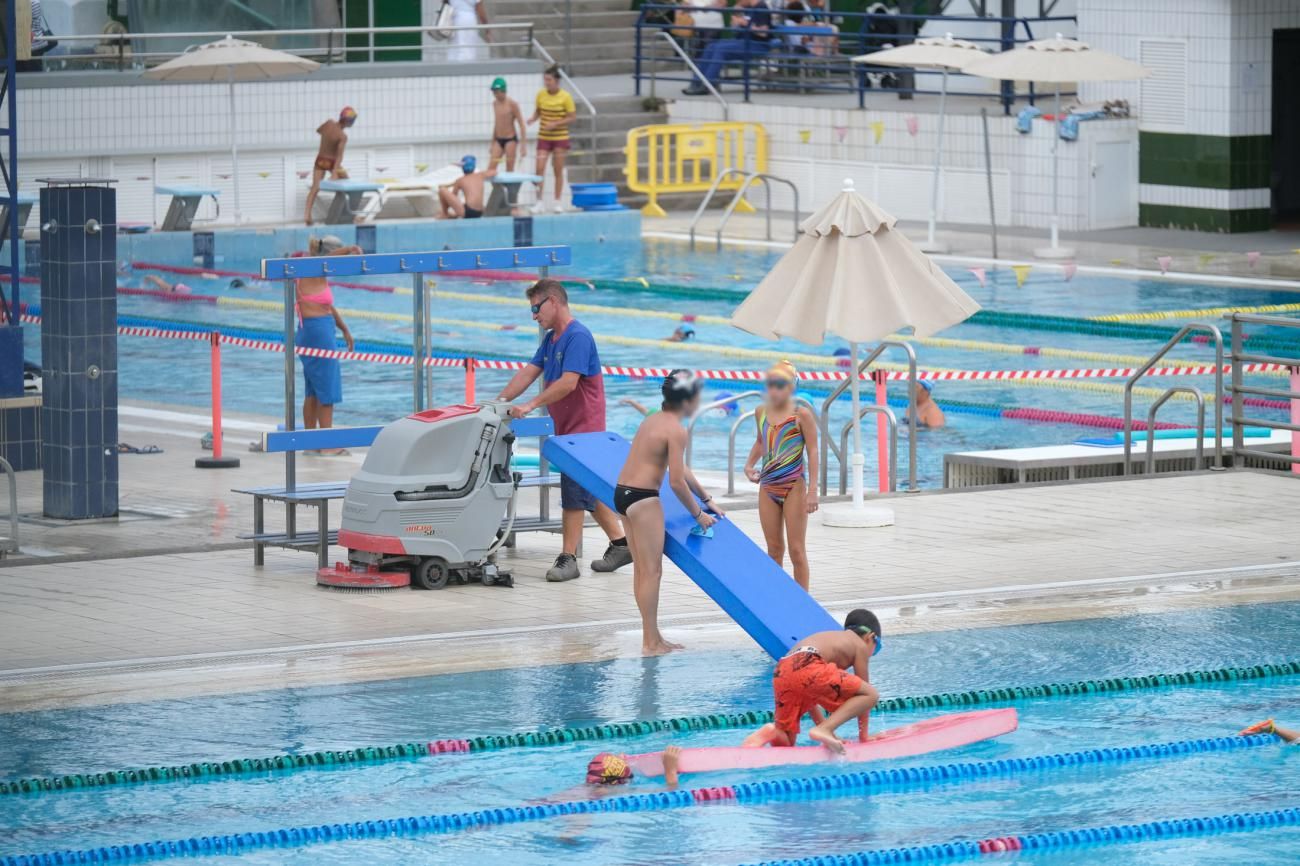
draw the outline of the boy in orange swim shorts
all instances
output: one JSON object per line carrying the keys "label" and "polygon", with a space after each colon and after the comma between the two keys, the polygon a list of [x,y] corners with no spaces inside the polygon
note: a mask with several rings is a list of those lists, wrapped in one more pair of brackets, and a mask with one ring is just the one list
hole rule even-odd
{"label": "boy in orange swim shorts", "polygon": [[[777,663],[773,676],[773,688],[775,705],[774,722],[766,725],[745,739],[744,746],[794,746],[799,733],[802,716],[810,712],[816,723],[809,733],[811,739],[838,753],[845,752],[845,744],[834,734],[837,728],[855,716],[859,721],[859,742],[868,740],[869,713],[879,700],[878,692],[869,682],[869,658],[883,646],[879,620],[870,610],[858,609],[848,614],[842,631],[823,631],[808,636]],[[828,718],[823,712],[823,708],[831,713]]]}

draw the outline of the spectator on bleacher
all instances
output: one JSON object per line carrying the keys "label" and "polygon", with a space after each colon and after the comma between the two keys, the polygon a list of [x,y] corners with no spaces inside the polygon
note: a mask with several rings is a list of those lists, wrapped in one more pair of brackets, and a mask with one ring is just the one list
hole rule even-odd
{"label": "spectator on bleacher", "polygon": [[[704,78],[715,84],[719,79],[726,63],[749,56],[762,55],[768,53],[771,37],[772,13],[765,0],[737,0],[731,18],[731,27],[739,32],[738,37],[718,40],[709,45],[700,56],[700,71]],[[697,80],[682,91],[687,95],[702,95],[709,92],[702,82]]]}
{"label": "spectator on bleacher", "polygon": [[[452,46],[448,51],[448,61],[462,62],[488,59],[486,42],[490,40],[490,30],[452,30]],[[452,27],[470,27],[489,24],[486,13],[485,0],[446,0],[452,10]]]}
{"label": "spectator on bleacher", "polygon": [[[825,27],[838,34],[838,27],[831,22],[826,10],[825,0],[789,0],[784,8],[782,16],[783,23],[788,26]],[[794,34],[789,37],[789,46],[796,51],[804,51],[815,56],[829,56],[838,52],[838,35],[815,35]]]}
{"label": "spectator on bleacher", "polygon": [[31,59],[16,61],[16,71],[42,71],[42,57],[52,51],[59,43],[50,37],[54,35],[45,18],[40,0],[31,0],[31,44],[30,51]]}
{"label": "spectator on bleacher", "polygon": [[688,24],[684,19],[679,17],[679,22],[694,29],[690,31],[687,50],[694,57],[699,58],[707,47],[721,37],[724,21],[722,12],[725,8],[725,0],[683,0],[682,5],[684,9],[679,12],[678,16],[684,15],[690,19]]}

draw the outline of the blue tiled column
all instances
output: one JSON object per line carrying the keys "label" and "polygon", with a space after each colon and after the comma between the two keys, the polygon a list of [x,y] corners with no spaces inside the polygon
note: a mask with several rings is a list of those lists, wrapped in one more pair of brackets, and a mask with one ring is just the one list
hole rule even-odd
{"label": "blue tiled column", "polygon": [[79,519],[112,516],[118,512],[116,273],[116,193],[109,180],[78,178],[45,180],[41,194],[41,248],[43,404],[42,414],[44,487],[44,514],[54,518]]}

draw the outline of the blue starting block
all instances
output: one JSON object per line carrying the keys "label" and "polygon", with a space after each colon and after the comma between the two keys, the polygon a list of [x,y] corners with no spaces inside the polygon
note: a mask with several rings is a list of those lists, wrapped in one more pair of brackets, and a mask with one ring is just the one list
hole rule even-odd
{"label": "blue starting block", "polygon": [[217,210],[213,220],[218,219],[220,214],[219,191],[214,188],[183,186],[155,186],[155,195],[166,195],[172,197],[162,225],[162,231],[186,231],[191,228],[203,197],[210,196],[213,200]]}
{"label": "blue starting block", "polygon": [[[841,625],[729,519],[715,523],[712,537],[691,533],[697,524],[664,481],[659,494],[665,517],[665,553],[773,658],[781,658],[800,640],[817,631],[839,629]],[[612,508],[615,481],[626,459],[631,444],[617,434],[605,432],[554,436],[546,440],[541,453],[552,465]]]}
{"label": "blue starting block", "polygon": [[326,179],[321,182],[320,191],[334,193],[325,221],[328,224],[349,224],[362,212],[364,200],[367,195],[378,195],[385,185],[372,181],[348,179]]}

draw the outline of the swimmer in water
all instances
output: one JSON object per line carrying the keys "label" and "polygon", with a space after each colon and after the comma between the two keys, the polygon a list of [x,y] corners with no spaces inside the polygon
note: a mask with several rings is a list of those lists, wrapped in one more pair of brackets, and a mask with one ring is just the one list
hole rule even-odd
{"label": "swimmer in water", "polygon": [[[587,769],[586,786],[606,789],[610,787],[628,784],[634,777],[633,769],[627,764],[627,755],[606,752],[598,755],[589,762]],[[679,783],[679,764],[681,748],[675,745],[669,745],[663,750],[664,782],[666,790],[675,790]]]}
{"label": "swimmer in water", "polygon": [[1260,734],[1273,734],[1286,743],[1294,745],[1300,745],[1300,730],[1284,728],[1276,725],[1273,719],[1268,719],[1239,731],[1239,735],[1246,736]]}
{"label": "swimmer in water", "polygon": [[781,566],[788,551],[795,580],[807,591],[811,583],[806,549],[807,517],[818,510],[817,488],[807,480],[818,476],[818,420],[807,407],[799,406],[794,399],[797,374],[793,365],[783,359],[766,373],[766,399],[756,412],[758,434],[744,467],[746,478],[760,486],[759,515],[769,555]]}
{"label": "swimmer in water", "polygon": [[676,343],[689,341],[695,334],[695,329],[690,324],[683,324],[678,326],[670,336],[666,338],[666,341]]}
{"label": "swimmer in water", "polygon": [[[772,746],[787,747],[795,745],[803,714],[810,713],[816,723],[809,733],[810,738],[835,753],[844,754],[846,745],[836,736],[836,729],[853,717],[858,717],[858,742],[868,741],[869,712],[879,701],[879,694],[869,681],[869,660],[882,646],[881,628],[877,617],[867,609],[855,609],[847,615],[843,630],[817,632],[796,643],[795,648],[778,661],[772,678],[775,707],[774,720],[747,737],[743,745],[750,747]],[[832,711],[828,718],[823,714],[823,708]]]}
{"label": "swimmer in water", "polygon": [[183,282],[169,283],[157,275],[147,274],[144,279],[152,285],[159,291],[176,294],[190,294],[193,289]]}
{"label": "swimmer in water", "polygon": [[917,380],[917,417],[919,425],[932,429],[943,428],[947,422],[943,411],[932,398],[933,382],[927,379]]}

